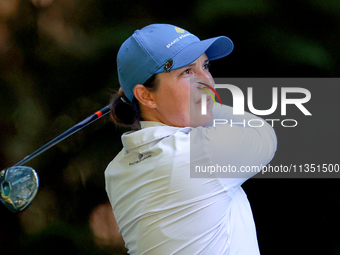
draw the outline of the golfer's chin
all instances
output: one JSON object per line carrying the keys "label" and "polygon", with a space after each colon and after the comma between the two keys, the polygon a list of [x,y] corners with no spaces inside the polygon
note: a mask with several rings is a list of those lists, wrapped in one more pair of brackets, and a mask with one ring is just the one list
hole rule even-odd
{"label": "golfer's chin", "polygon": [[206,115],[202,115],[200,111],[196,111],[195,114],[191,114],[190,119],[190,127],[197,127],[201,126],[204,127],[208,125],[208,124],[212,122],[213,118],[213,114],[212,109],[208,109]]}

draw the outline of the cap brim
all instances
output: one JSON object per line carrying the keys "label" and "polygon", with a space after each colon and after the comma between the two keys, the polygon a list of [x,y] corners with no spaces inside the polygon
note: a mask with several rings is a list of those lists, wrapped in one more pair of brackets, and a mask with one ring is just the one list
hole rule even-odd
{"label": "cap brim", "polygon": [[[215,60],[226,56],[230,54],[233,50],[234,46],[232,41],[228,37],[224,36],[212,38],[201,41],[195,42],[189,45],[172,57],[173,61],[173,65],[170,71],[184,67],[190,64],[196,60],[202,55],[203,55],[205,52],[209,60]],[[154,73],[160,73],[165,71],[163,65]]]}

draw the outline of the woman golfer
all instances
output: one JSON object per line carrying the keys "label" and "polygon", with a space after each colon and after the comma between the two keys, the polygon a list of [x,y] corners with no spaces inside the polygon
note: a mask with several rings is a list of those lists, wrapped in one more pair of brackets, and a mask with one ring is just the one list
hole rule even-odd
{"label": "woman golfer", "polygon": [[[131,126],[134,131],[125,133],[122,137],[123,148],[105,170],[106,188],[119,228],[130,254],[166,255],[171,254],[203,254],[214,255],[229,254],[248,255],[259,254],[255,225],[250,206],[241,184],[257,172],[243,172],[245,166],[265,166],[272,158],[276,149],[276,136],[269,123],[259,127],[248,126],[248,120],[261,119],[248,113],[233,116],[231,107],[214,103],[212,99],[214,84],[209,68],[209,61],[227,56],[233,49],[233,42],[228,38],[223,36],[200,41],[196,36],[185,30],[172,25],[162,24],[153,24],[138,30],[122,44],[117,57],[118,72],[121,88],[112,104],[112,117],[116,124]],[[215,125],[213,119],[229,120],[229,124]],[[227,171],[227,166],[232,167],[233,171]],[[224,169],[224,173],[217,173],[219,169]]]}

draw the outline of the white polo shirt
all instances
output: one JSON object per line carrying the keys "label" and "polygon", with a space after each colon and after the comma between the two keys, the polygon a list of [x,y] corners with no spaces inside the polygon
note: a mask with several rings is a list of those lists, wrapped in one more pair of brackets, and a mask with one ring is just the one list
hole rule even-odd
{"label": "white polo shirt", "polygon": [[242,174],[241,178],[230,178],[224,173],[223,178],[215,178],[213,173],[211,178],[190,178],[190,164],[206,165],[233,166],[240,170],[242,166],[265,166],[272,158],[276,150],[276,136],[271,126],[265,120],[263,127],[252,127],[248,126],[248,120],[261,119],[248,113],[238,116],[233,116],[231,106],[215,106],[213,110],[215,119],[227,119],[239,124],[229,125],[230,124],[193,128],[183,128],[173,127],[154,122],[142,122],[142,129],[138,131],[125,133],[122,137],[123,149],[108,166],[105,172],[106,188],[117,222],[129,253],[138,255],[197,254],[220,255],[224,254],[235,255],[255,255],[259,253],[255,226],[251,209],[246,195],[241,187],[242,183],[257,173],[251,172]]}

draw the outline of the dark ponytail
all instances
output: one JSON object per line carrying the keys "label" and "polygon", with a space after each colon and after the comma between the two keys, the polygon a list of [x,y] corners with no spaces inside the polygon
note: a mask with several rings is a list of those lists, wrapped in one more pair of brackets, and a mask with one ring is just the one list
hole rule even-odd
{"label": "dark ponytail", "polygon": [[[119,90],[113,97],[111,101],[111,112],[110,114],[111,118],[116,125],[124,127],[129,127],[133,130],[137,130],[140,129],[140,123],[143,119],[138,100],[134,96],[132,102],[129,101],[122,90]],[[144,85],[148,90],[154,92],[158,89],[159,83],[158,78],[157,80],[157,75],[153,75],[150,79],[145,82]]]}

